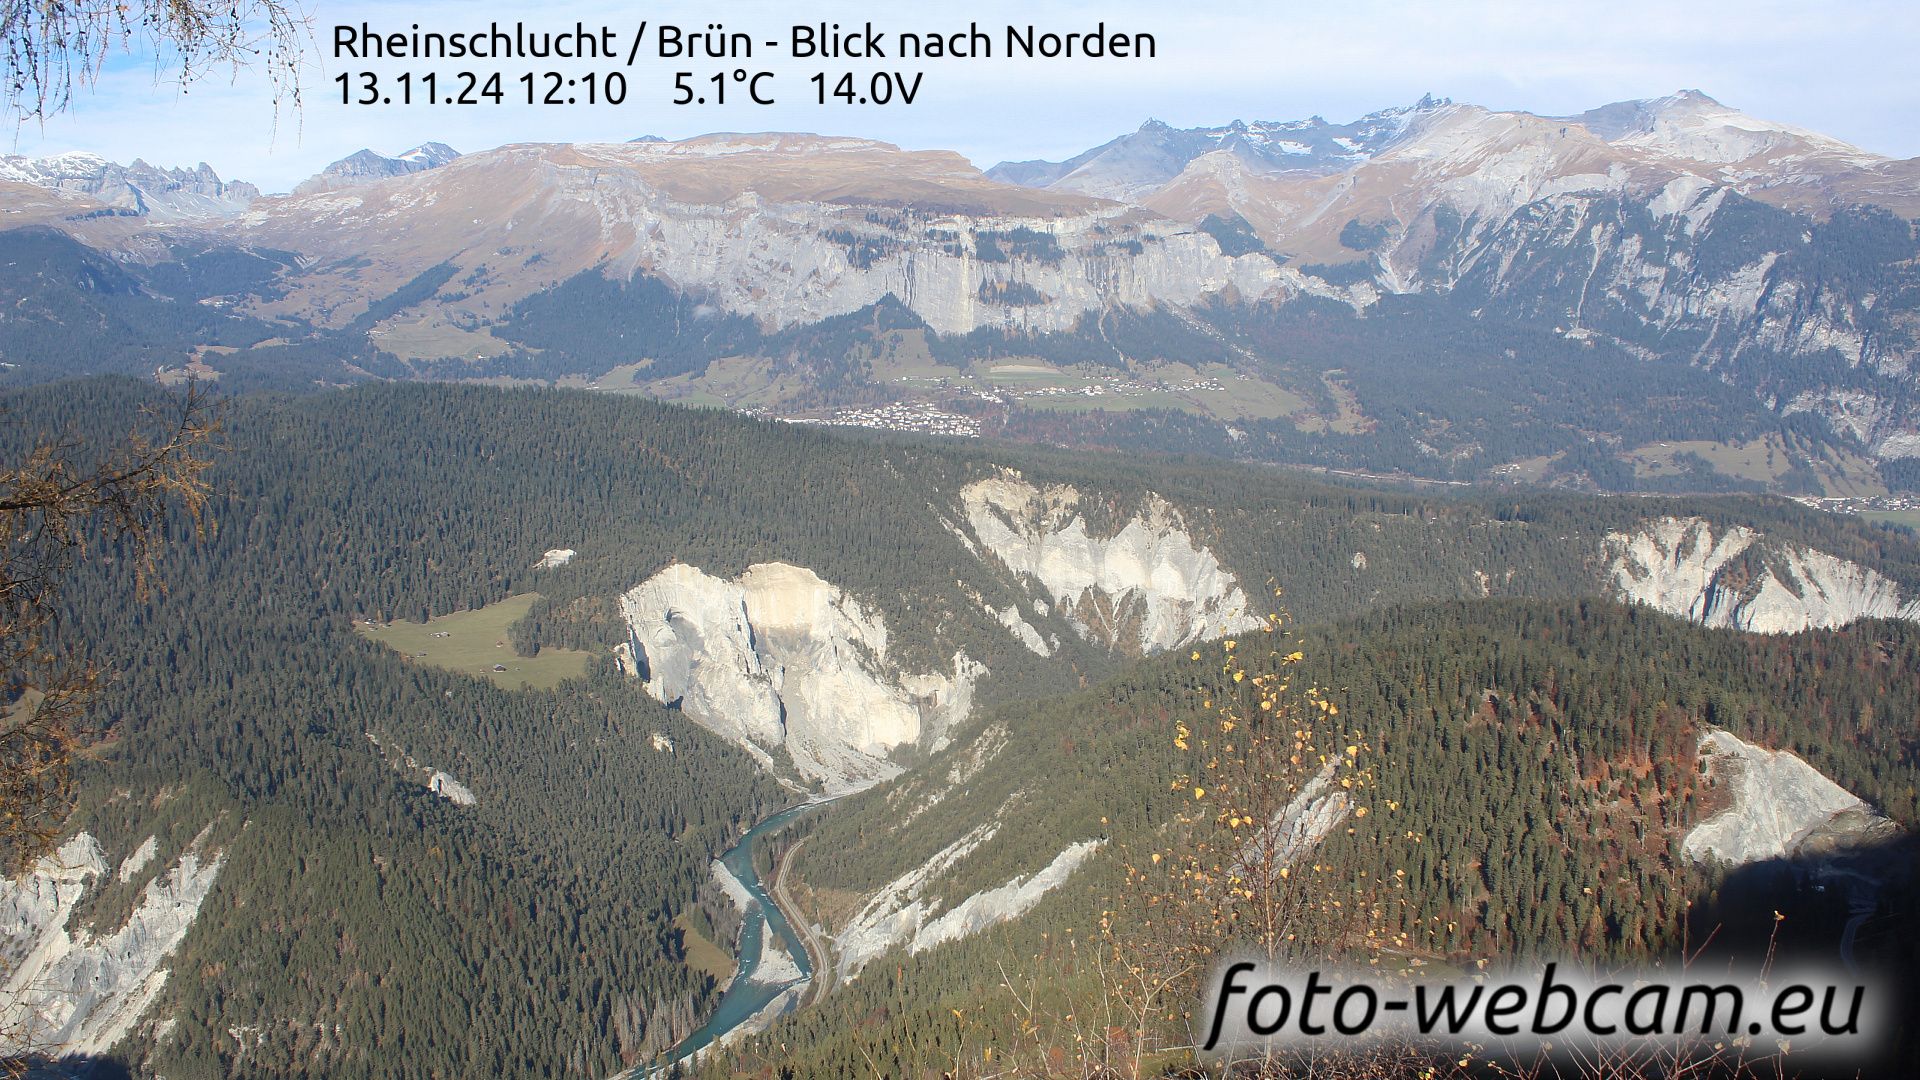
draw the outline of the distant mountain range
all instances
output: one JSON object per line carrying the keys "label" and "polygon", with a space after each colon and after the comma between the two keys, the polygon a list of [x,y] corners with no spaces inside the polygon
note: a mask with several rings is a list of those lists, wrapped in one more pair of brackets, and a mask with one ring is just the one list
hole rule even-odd
{"label": "distant mountain range", "polygon": [[194,169],[160,168],[137,159],[130,165],[121,166],[96,155],[76,152],[41,158],[0,156],[0,181],[27,184],[86,198],[112,210],[165,221],[214,217],[240,211],[261,194],[255,186],[240,181],[225,182],[204,162]]}
{"label": "distant mountain range", "polygon": [[[310,383],[377,377],[574,379],[802,419],[1207,453],[1425,478],[1627,489],[1698,487],[1862,496],[1910,487],[1920,475],[1920,412],[1914,408],[1920,160],[1895,161],[1686,92],[1557,118],[1431,99],[1340,124],[1314,119],[1180,130],[1155,122],[1065,161],[1003,163],[983,173],[956,154],[796,133],[609,144],[520,144],[463,156],[434,142],[391,158],[367,150],[336,163],[288,196],[259,198],[243,184],[160,213],[151,182],[133,199],[92,171],[13,161],[0,195],[12,226],[47,225],[102,253],[155,289],[260,323],[259,341],[309,343],[301,364],[273,359],[271,381]],[[220,249],[274,254],[256,276],[218,286],[164,267]],[[222,360],[185,341],[153,348],[235,376],[264,354]],[[27,351],[0,335],[15,380],[73,369]],[[115,209],[192,225],[161,236]]]}
{"label": "distant mountain range", "polygon": [[1266,170],[1323,173],[1339,171],[1359,163],[1398,140],[1419,113],[1446,104],[1427,97],[1411,108],[1395,108],[1373,113],[1348,124],[1336,125],[1316,116],[1306,120],[1249,123],[1238,121],[1224,127],[1177,129],[1153,119],[1137,130],[1062,162],[1004,162],[987,171],[989,177],[1011,183],[1129,201],[1148,195],[1176,178],[1197,159],[1213,153],[1227,153]]}

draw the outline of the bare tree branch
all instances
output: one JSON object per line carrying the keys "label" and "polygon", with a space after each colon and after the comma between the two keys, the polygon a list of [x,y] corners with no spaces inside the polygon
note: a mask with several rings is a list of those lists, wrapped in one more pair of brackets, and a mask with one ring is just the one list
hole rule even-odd
{"label": "bare tree branch", "polygon": [[37,446],[20,465],[0,472],[0,872],[19,873],[48,851],[67,815],[77,723],[100,683],[97,668],[51,643],[60,588],[79,553],[89,544],[116,542],[133,566],[137,596],[157,586],[156,559],[166,537],[165,514],[177,507],[201,536],[211,525],[204,512],[210,491],[205,476],[220,423],[210,400],[198,384],[168,403],[163,414],[150,411],[149,430],[134,430],[94,465],[81,463],[82,443],[70,435]]}
{"label": "bare tree branch", "polygon": [[176,68],[183,86],[224,65],[236,69],[258,63],[271,82],[274,103],[300,106],[298,71],[305,16],[284,0],[0,0],[0,47],[6,55],[6,103],[24,119],[43,119],[67,110],[77,89],[94,85],[113,50],[150,49],[158,65]]}

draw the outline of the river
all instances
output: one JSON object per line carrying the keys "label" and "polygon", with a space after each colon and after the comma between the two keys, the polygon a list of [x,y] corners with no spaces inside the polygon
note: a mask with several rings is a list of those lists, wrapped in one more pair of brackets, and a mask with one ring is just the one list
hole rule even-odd
{"label": "river", "polygon": [[[751,897],[739,936],[738,969],[714,1013],[705,1024],[687,1036],[651,1069],[656,1073],[699,1052],[760,1012],[787,990],[810,982],[813,972],[811,961],[797,933],[766,891],[753,864],[752,847],[760,837],[778,829],[800,815],[823,804],[809,803],[782,810],[755,825],[721,856],[722,863],[743,884]],[[777,983],[762,983],[752,978],[762,961],[769,926],[800,972],[799,978]],[[782,1010],[791,1009],[797,998],[790,998]]]}

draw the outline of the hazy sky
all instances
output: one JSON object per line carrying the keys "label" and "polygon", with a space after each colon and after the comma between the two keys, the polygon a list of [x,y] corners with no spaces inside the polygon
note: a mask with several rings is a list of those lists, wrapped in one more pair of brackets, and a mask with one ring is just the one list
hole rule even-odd
{"label": "hazy sky", "polygon": [[[474,0],[306,0],[312,35],[304,73],[306,106],[276,116],[259,73],[218,74],[181,91],[151,57],[117,57],[67,116],[18,128],[9,152],[39,155],[75,149],[169,165],[208,162],[222,174],[280,191],[362,146],[393,154],[430,139],[470,152],[510,142],[621,140],[648,133],[674,138],[714,131],[793,130],[875,137],[911,147],[957,149],[983,167],[1003,159],[1067,157],[1156,117],[1180,126],[1321,115],[1337,121],[1432,94],[1496,108],[1568,114],[1611,101],[1697,88],[1753,115],[1811,128],[1895,157],[1920,156],[1920,82],[1911,72],[1920,39],[1920,3],[1890,0],[1824,5],[1743,0],[1618,0],[1552,4],[1500,0],[1181,3],[1135,0],[975,0],[967,6],[814,0],[632,3],[578,0],[532,5]],[[1001,50],[1007,23],[1063,32],[1095,28],[1154,34],[1159,46],[1154,60],[848,62],[792,59],[759,45],[752,60],[643,61],[629,71],[624,106],[343,106],[334,76],[363,68],[437,70],[445,88],[471,60],[366,65],[332,56],[333,25],[366,21],[379,31],[483,29],[492,20],[550,31],[610,23],[628,37],[640,18],[699,29],[714,18],[762,43],[805,21],[872,22],[884,32],[958,30],[978,21]],[[885,106],[814,105],[810,73],[876,69],[925,71],[916,104]],[[673,71],[710,73],[741,67],[776,71],[777,106],[671,106]],[[510,64],[513,76],[549,61]]]}

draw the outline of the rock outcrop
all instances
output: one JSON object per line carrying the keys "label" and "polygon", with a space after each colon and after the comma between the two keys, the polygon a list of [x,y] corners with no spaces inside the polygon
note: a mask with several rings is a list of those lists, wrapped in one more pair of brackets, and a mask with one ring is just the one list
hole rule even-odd
{"label": "rock outcrop", "polygon": [[578,553],[572,548],[553,548],[544,552],[541,559],[535,564],[534,569],[548,569],[561,567],[569,564]]}
{"label": "rock outcrop", "polygon": [[[124,924],[109,933],[69,925],[73,913],[90,888],[108,878],[108,864],[97,840],[83,831],[20,880],[0,879],[0,955],[7,963],[0,1000],[0,1056],[25,1047],[52,1055],[105,1053],[131,1031],[165,984],[169,972],[162,965],[189,930],[214,884],[223,859],[203,849],[204,831],[169,869],[154,876]],[[151,838],[122,862],[128,880],[152,857]]]}
{"label": "rock outcrop", "polygon": [[1080,493],[1064,484],[1042,490],[1010,472],[969,484],[961,492],[962,511],[980,543],[1014,573],[1041,586],[1047,599],[1085,639],[1125,653],[1149,654],[1261,626],[1261,621],[1247,612],[1247,599],[1234,577],[1208,548],[1195,543],[1178,511],[1159,497],[1149,497],[1144,508],[1111,537],[1095,538],[1076,509]]}
{"label": "rock outcrop", "polygon": [[902,673],[888,655],[888,630],[882,617],[804,567],[763,562],[728,582],[681,563],[668,567],[622,596],[622,611],[630,629],[632,662],[650,694],[772,764],[772,753],[783,749],[800,775],[837,792],[868,787],[901,771],[886,756],[901,745],[936,745],[947,729],[970,711],[973,684],[986,670],[960,652],[953,659],[952,673]]}
{"label": "rock outcrop", "polygon": [[1905,599],[1897,584],[1874,570],[1810,548],[1767,542],[1759,533],[1739,525],[1721,530],[1717,536],[1711,523],[1700,517],[1666,517],[1648,523],[1635,531],[1609,533],[1603,544],[1609,582],[1619,598],[1653,607],[1707,626],[1771,633],[1789,633],[1812,628],[1835,628],[1862,618],[1920,619],[1920,599]]}
{"label": "rock outcrop", "polygon": [[447,800],[461,806],[474,806],[477,801],[472,791],[450,774],[440,770],[432,770],[427,785],[429,790]]}
{"label": "rock outcrop", "polygon": [[967,937],[990,926],[1019,917],[1036,905],[1046,893],[1063,883],[1105,842],[1097,838],[1071,843],[1042,868],[1030,875],[1017,876],[1000,886],[970,895],[937,916],[931,914],[940,907],[940,899],[930,894],[929,886],[975,849],[993,838],[998,826],[991,823],[981,825],[875,893],[835,939],[840,977],[850,981],[870,962],[902,943],[912,954]]}
{"label": "rock outcrop", "polygon": [[1859,799],[1795,755],[1784,751],[1769,751],[1722,731],[1710,731],[1702,737],[1699,748],[1713,783],[1731,787],[1733,805],[1691,829],[1682,848],[1694,861],[1739,865],[1769,859],[1801,855],[1890,834],[1895,827]]}

